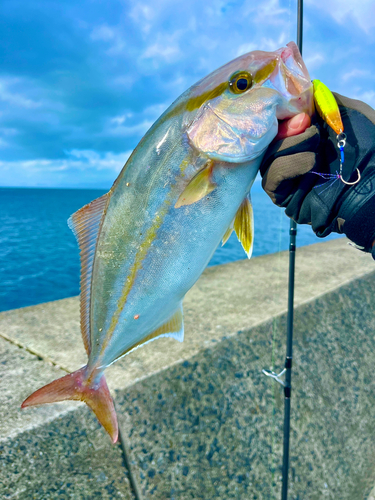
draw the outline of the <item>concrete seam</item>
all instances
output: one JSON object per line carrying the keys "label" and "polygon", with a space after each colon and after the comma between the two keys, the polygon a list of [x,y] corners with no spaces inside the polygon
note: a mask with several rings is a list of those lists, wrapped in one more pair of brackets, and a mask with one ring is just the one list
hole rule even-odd
{"label": "concrete seam", "polygon": [[24,350],[33,355],[46,362],[50,365],[54,366],[68,373],[72,372],[65,367],[58,364],[51,359],[24,345],[16,340],[11,338],[7,336],[2,333],[0,333],[0,338],[1,338],[10,343]]}
{"label": "concrete seam", "polygon": [[[368,275],[375,274],[375,271],[367,271],[362,274],[345,280],[317,295],[311,298],[299,301],[301,302],[295,301],[294,309],[300,308],[299,307],[310,303],[352,282],[363,278]],[[42,359],[51,365],[55,366],[70,374],[72,371],[65,367],[60,365],[51,359],[37,352],[17,341],[8,337],[2,333],[0,333],[0,337],[7,341],[24,349],[31,354]],[[198,349],[186,358],[179,358],[167,366],[154,371],[136,379],[129,385],[120,389],[122,390],[130,388],[141,381],[162,372],[167,369],[184,361],[189,359],[197,354],[201,349]],[[287,312],[286,306],[285,308],[269,317],[255,322],[249,326],[245,325],[238,330],[227,333],[226,337],[228,338],[236,336],[240,331],[245,332],[257,327],[268,321],[276,318],[277,319]],[[206,348],[202,346],[202,350]]]}

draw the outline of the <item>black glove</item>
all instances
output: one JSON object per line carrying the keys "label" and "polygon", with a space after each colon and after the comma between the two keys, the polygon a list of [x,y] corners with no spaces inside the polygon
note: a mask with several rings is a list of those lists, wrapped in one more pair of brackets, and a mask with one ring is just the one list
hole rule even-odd
{"label": "black glove", "polygon": [[319,237],[324,237],[332,232],[343,233],[361,249],[372,253],[375,260],[375,249],[372,245],[375,239],[375,111],[365,103],[334,94],[340,110],[347,140],[344,150],[345,158],[342,174],[344,181],[353,182],[358,178],[358,170],[361,177],[359,182],[353,185],[347,185],[338,177],[340,166],[340,153],[337,147],[336,133],[318,116],[314,116],[313,125],[303,133],[271,144],[264,159],[260,170],[263,178],[262,186],[275,204],[286,208],[286,214],[300,224],[311,224],[314,231]]}

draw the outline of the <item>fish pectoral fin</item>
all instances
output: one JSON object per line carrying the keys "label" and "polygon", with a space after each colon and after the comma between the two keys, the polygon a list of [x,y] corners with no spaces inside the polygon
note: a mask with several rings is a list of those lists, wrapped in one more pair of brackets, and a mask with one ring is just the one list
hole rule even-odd
{"label": "fish pectoral fin", "polygon": [[234,221],[234,229],[237,235],[238,239],[242,245],[249,259],[251,258],[253,247],[253,241],[254,225],[252,205],[251,203],[250,194],[248,194],[241,204],[236,214]]}
{"label": "fish pectoral fin", "polygon": [[170,337],[175,339],[179,341],[179,342],[183,342],[184,338],[184,333],[183,314],[182,303],[180,303],[179,307],[173,315],[163,324],[144,338],[124,351],[119,357],[123,357],[138,348],[150,342],[162,337]]}
{"label": "fish pectoral fin", "polygon": [[68,225],[75,235],[79,245],[80,251],[81,268],[80,297],[80,310],[81,332],[86,351],[89,355],[91,349],[89,319],[90,297],[92,270],[96,246],[100,225],[110,193],[107,193],[101,197],[94,200],[80,209],[71,216],[68,221]]}
{"label": "fish pectoral fin", "polygon": [[212,181],[212,171],[214,163],[210,160],[209,160],[204,168],[200,172],[196,174],[186,187],[179,197],[175,205],[175,208],[180,208],[181,206],[190,205],[197,202],[202,199],[213,191],[218,185]]}

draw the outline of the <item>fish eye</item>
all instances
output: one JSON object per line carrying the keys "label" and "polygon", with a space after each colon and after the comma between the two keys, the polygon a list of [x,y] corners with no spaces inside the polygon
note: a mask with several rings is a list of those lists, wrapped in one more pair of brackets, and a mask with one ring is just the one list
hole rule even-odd
{"label": "fish eye", "polygon": [[248,90],[252,85],[252,78],[251,74],[245,71],[240,71],[242,72],[237,72],[233,74],[229,81],[229,88],[232,92],[236,94],[240,94]]}

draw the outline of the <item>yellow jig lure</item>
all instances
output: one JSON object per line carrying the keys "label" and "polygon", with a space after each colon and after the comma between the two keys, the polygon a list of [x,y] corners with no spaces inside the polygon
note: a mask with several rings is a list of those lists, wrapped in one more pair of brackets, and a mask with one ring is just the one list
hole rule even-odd
{"label": "yellow jig lure", "polygon": [[358,179],[353,182],[344,181],[342,174],[344,159],[344,149],[346,142],[346,136],[338,105],[334,96],[327,86],[318,80],[313,80],[313,89],[315,106],[318,113],[321,117],[334,131],[337,135],[337,146],[340,151],[340,171],[338,175],[342,182],[348,185],[353,185],[358,183],[361,177],[360,172],[357,168]]}
{"label": "yellow jig lure", "polygon": [[344,128],[341,117],[338,105],[332,93],[327,86],[318,80],[313,80],[313,86],[314,98],[316,109],[318,113],[325,122],[335,131],[337,135],[344,133]]}

